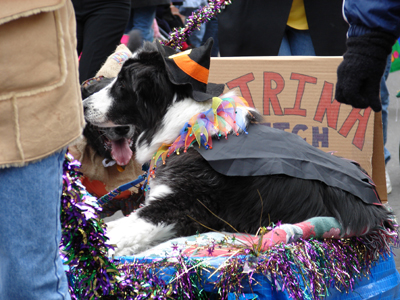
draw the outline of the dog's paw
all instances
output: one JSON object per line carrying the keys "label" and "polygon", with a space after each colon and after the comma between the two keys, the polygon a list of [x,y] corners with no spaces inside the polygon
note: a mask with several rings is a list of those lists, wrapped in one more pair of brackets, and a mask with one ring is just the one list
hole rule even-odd
{"label": "dog's paw", "polygon": [[175,237],[174,224],[167,225],[162,223],[154,224],[139,217],[135,212],[130,215],[108,223],[107,224],[107,235],[109,238],[108,244],[114,245],[115,247],[114,253],[109,253],[117,256],[134,255],[146,250],[160,243]]}

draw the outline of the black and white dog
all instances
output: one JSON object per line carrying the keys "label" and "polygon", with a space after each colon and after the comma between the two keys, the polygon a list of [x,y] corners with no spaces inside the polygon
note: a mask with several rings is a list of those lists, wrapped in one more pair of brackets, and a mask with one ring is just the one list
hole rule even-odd
{"label": "black and white dog", "polygon": [[[111,244],[117,244],[116,255],[134,254],[174,237],[191,235],[212,230],[231,231],[229,224],[239,232],[256,233],[260,226],[267,226],[272,222],[297,223],[316,216],[333,216],[340,222],[344,230],[343,234],[352,235],[364,234],[380,226],[390,226],[391,213],[381,205],[374,186],[369,177],[352,162],[325,153],[309,145],[298,136],[261,125],[262,117],[252,108],[245,112],[248,132],[241,141],[234,135],[220,141],[215,140],[213,149],[200,151],[193,146],[179,155],[173,154],[168,157],[165,164],[157,166],[155,178],[149,177],[149,189],[146,193],[145,206],[128,216],[108,224],[108,234]],[[88,122],[101,127],[110,142],[124,140],[133,142],[136,159],[143,164],[151,160],[158,149],[164,144],[172,144],[179,135],[187,122],[195,115],[211,109],[212,99],[195,100],[195,84],[179,83],[170,68],[172,51],[157,44],[146,43],[143,48],[125,62],[118,76],[108,86],[84,100],[85,116]],[[219,144],[228,145],[234,142],[239,143],[245,160],[251,156],[246,151],[255,151],[262,158],[248,161],[247,165],[257,165],[256,171],[224,172],[225,164],[211,161],[207,153],[216,153]],[[259,146],[249,137],[265,133]],[[265,148],[282,147],[283,142],[283,147],[264,157]],[[207,43],[204,47],[193,50],[207,52],[211,43]],[[119,157],[124,157],[124,148],[120,147]],[[236,169],[247,169],[241,165]],[[318,162],[313,161],[318,156]]]}

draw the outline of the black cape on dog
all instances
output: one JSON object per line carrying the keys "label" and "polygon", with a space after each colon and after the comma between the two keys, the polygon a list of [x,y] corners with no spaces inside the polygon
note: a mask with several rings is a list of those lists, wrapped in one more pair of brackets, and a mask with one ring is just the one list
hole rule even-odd
{"label": "black cape on dog", "polygon": [[352,194],[368,204],[381,204],[374,187],[374,183],[368,175],[361,171],[359,167],[350,161],[324,152],[310,145],[300,137],[294,134],[262,125],[249,125],[248,134],[243,133],[238,136],[232,135],[227,139],[213,140],[212,150],[208,150],[203,147],[194,147],[209,163],[215,171],[228,176],[251,176],[274,175],[282,174],[302,179],[322,181],[329,186],[339,188]]}

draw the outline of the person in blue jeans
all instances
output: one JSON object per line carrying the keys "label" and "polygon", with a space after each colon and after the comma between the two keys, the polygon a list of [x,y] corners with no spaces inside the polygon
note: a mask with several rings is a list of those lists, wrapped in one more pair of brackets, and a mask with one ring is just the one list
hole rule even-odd
{"label": "person in blue jeans", "polygon": [[0,299],[70,299],[67,280],[62,262],[59,255],[59,245],[61,237],[60,211],[62,187],[62,166],[66,150],[62,150],[40,161],[21,167],[15,167],[0,169]]}
{"label": "person in blue jeans", "polygon": [[[331,1],[330,6],[316,6],[316,4],[306,0],[293,0],[289,10],[285,10],[283,5],[278,9],[276,9],[276,13],[288,16],[281,40],[278,56],[296,56],[300,55],[305,56],[326,55],[319,51],[318,42],[327,45],[332,45],[332,37],[327,34],[323,39],[315,35],[320,26],[321,30],[329,24],[330,29],[330,33],[338,36],[342,39],[345,39],[344,22],[340,16],[341,12],[341,0],[335,0]],[[331,46],[329,55],[336,55],[341,56],[344,52],[344,47],[335,49]],[[322,17],[326,16],[326,20],[317,18],[316,13],[318,8],[318,15]],[[314,43],[315,43],[317,51],[315,50]]]}
{"label": "person in blue jeans", "polygon": [[[389,55],[387,62],[385,70],[381,80],[380,87],[380,92],[382,107],[382,117],[383,133],[384,145],[385,145],[387,141],[387,137],[388,115],[388,110],[390,97],[389,96],[389,91],[387,87],[386,82],[390,72],[391,64],[391,58]],[[389,151],[385,146],[384,148],[384,152],[385,164],[387,164],[391,158],[391,155]]]}
{"label": "person in blue jeans", "polygon": [[[386,82],[390,72],[391,64],[391,55],[389,55],[387,59],[386,66],[384,73],[381,80],[380,87],[380,92],[382,107],[382,124],[383,132],[384,152],[385,166],[391,158],[391,153],[386,147],[387,138],[388,118],[388,110],[390,98],[389,95],[389,91],[387,87]],[[392,190],[391,181],[387,171],[385,172],[386,178],[387,193],[390,194]]]}
{"label": "person in blue jeans", "polygon": [[293,28],[289,27],[285,31],[279,50],[278,56],[295,56],[299,55],[306,56],[316,56],[315,52],[309,31],[307,30],[297,30]]}
{"label": "person in blue jeans", "polygon": [[[207,1],[205,0],[184,0],[182,5],[179,8],[180,15],[181,14],[187,18],[192,15],[192,13],[200,9],[206,5],[207,5]],[[189,37],[188,36],[188,41],[192,47],[199,47],[204,44],[203,41],[205,42],[204,37],[206,29],[206,23],[204,23],[200,25],[200,26],[197,30],[193,31]]]}
{"label": "person in blue jeans", "polygon": [[129,20],[125,30],[125,34],[127,34],[133,30],[139,30],[141,34],[143,41],[148,41],[152,42],[154,38],[154,31],[152,27],[153,23],[155,19],[156,15],[157,5],[170,4],[170,0],[131,0],[131,6]]}
{"label": "person in blue jeans", "polygon": [[211,37],[213,38],[214,42],[211,51],[210,56],[213,57],[218,57],[219,55],[219,49],[218,28],[218,21],[217,17],[214,17],[209,20],[206,24],[205,31],[202,40],[201,45],[204,45],[207,40]]}
{"label": "person in blue jeans", "polygon": [[8,54],[6,59],[0,59],[0,129],[1,133],[0,144],[0,300],[70,300],[68,281],[59,252],[61,233],[60,209],[61,203],[63,164],[66,149],[68,145],[80,137],[85,126],[78,73],[78,58],[76,50],[76,24],[74,10],[71,1],[50,1],[34,0],[28,6],[16,1],[9,1],[7,5],[3,6],[0,18],[0,53]]}
{"label": "person in blue jeans", "polygon": [[242,56],[261,56],[294,55],[342,56],[346,49],[345,44],[348,25],[342,18],[342,0],[319,1],[305,0],[284,0],[276,1],[254,0],[250,1],[244,0],[237,0],[226,6],[218,16],[218,28],[220,53],[221,57]]}
{"label": "person in blue jeans", "polygon": [[[219,55],[218,25],[218,20],[216,16],[206,22],[200,25],[199,29],[194,31],[188,38],[188,40],[192,47],[199,47],[205,44],[208,39],[212,37],[214,41],[211,51],[211,57],[218,57]],[[193,12],[197,11],[207,5],[207,1],[203,0],[185,0],[179,8],[180,13],[188,18]]]}

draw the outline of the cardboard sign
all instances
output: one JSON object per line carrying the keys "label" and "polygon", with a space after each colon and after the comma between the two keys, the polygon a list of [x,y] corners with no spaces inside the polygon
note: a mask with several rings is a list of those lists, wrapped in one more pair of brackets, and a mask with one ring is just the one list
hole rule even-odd
{"label": "cardboard sign", "polygon": [[[297,134],[306,140],[310,144],[326,152],[331,152],[335,155],[356,161],[371,175],[378,188],[378,192],[383,202],[387,201],[386,186],[384,175],[383,142],[381,125],[379,130],[379,121],[375,122],[375,113],[370,109],[357,109],[345,104],[341,104],[334,99],[337,68],[343,57],[329,57],[287,56],[285,57],[224,57],[212,58],[211,63],[209,81],[216,83],[226,83],[225,91],[234,90],[246,99],[250,106],[257,108],[264,116],[266,122],[269,126]],[[383,165],[383,175],[379,164],[380,160]],[[377,156],[373,164],[374,148]],[[374,139],[374,133],[375,129],[378,136]]]}

